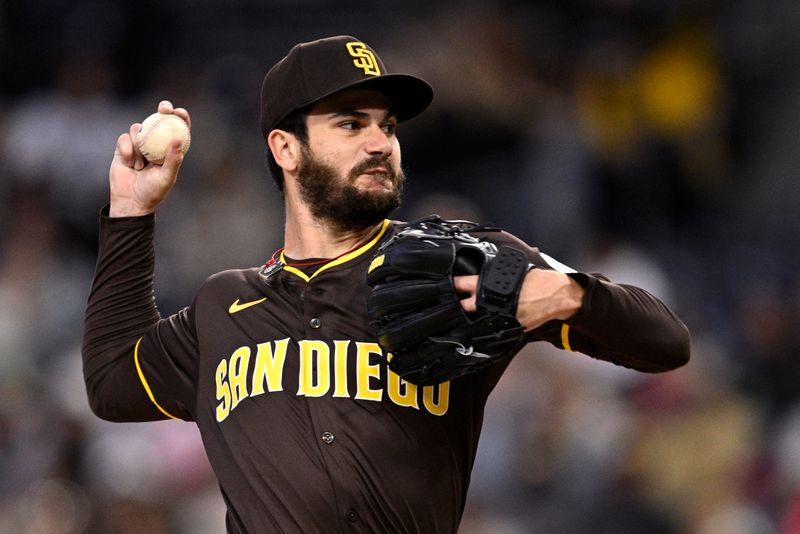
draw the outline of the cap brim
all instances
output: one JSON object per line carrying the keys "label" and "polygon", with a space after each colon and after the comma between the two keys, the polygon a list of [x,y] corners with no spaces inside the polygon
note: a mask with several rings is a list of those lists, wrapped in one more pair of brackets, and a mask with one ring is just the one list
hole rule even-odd
{"label": "cap brim", "polygon": [[433,89],[429,84],[420,78],[412,75],[399,74],[390,74],[369,78],[341,89],[337,92],[349,89],[368,89],[377,91],[385,95],[390,101],[398,122],[406,121],[417,116],[427,109],[433,100]]}
{"label": "cap brim", "polygon": [[[298,105],[294,109],[306,108],[326,98],[343,91],[357,89],[367,89],[379,92],[386,96],[390,102],[398,122],[410,120],[425,111],[431,103],[434,95],[432,87],[425,80],[409,74],[397,73],[371,77],[349,84]],[[291,112],[287,112],[284,116],[274,122],[278,124]],[[265,128],[265,134],[275,126]]]}
{"label": "cap brim", "polygon": [[379,92],[386,96],[392,106],[392,110],[396,115],[398,122],[406,121],[417,116],[427,109],[433,100],[433,88],[425,81],[413,75],[396,73],[372,77],[344,86],[298,106],[305,108],[342,91],[357,89],[367,89]]}

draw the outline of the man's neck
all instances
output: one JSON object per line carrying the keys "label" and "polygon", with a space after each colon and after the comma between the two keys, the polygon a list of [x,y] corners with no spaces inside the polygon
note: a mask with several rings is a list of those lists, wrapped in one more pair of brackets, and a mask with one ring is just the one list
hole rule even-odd
{"label": "man's neck", "polygon": [[375,235],[380,227],[383,221],[359,230],[340,230],[330,223],[313,217],[305,206],[287,206],[284,245],[284,255],[294,259],[317,258],[332,258],[340,255],[367,241],[369,237]]}

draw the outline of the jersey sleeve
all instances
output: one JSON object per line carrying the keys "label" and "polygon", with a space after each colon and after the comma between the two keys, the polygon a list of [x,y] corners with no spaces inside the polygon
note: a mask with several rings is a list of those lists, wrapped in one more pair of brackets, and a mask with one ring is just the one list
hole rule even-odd
{"label": "jersey sleeve", "polygon": [[153,286],[155,260],[153,241],[155,216],[108,218],[106,207],[100,218],[98,260],[85,314],[82,352],[84,377],[91,409],[102,418],[114,421],[143,421],[173,418],[191,420],[193,415],[197,370],[196,333],[194,327],[193,308],[187,308],[169,318],[162,318],[156,308]]}
{"label": "jersey sleeve", "polygon": [[194,305],[166,319],[162,319],[142,336],[134,349],[134,361],[140,383],[147,393],[150,400],[163,415],[173,419],[194,420],[197,376],[197,346],[194,316]]}
{"label": "jersey sleeve", "polygon": [[606,281],[597,275],[582,273],[569,274],[582,285],[585,291],[582,306],[576,315],[564,322],[552,321],[531,332],[529,337],[533,340],[544,340],[566,350],[578,352],[625,367],[644,372],[662,372],[677,368],[688,362],[690,355],[690,338],[688,328],[669,308],[653,295],[638,287]]}
{"label": "jersey sleeve", "polygon": [[579,352],[595,358],[644,372],[660,372],[677,368],[688,362],[690,355],[690,336],[687,326],[658,298],[641,288],[611,281],[599,274],[578,272],[566,266],[509,234],[503,232],[503,239],[506,243],[524,249],[535,267],[563,272],[578,282],[585,289],[581,309],[567,321],[551,321],[529,332],[529,341],[546,341],[564,350]]}

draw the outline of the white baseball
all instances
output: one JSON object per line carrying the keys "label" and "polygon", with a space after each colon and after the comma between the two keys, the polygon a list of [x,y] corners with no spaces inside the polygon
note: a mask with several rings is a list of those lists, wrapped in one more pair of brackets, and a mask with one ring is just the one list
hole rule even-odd
{"label": "white baseball", "polygon": [[141,124],[140,130],[137,132],[135,141],[142,155],[151,163],[160,164],[164,161],[169,144],[175,139],[180,139],[182,143],[181,149],[184,154],[188,151],[191,141],[190,129],[187,123],[181,118],[173,114],[154,113],[146,118]]}

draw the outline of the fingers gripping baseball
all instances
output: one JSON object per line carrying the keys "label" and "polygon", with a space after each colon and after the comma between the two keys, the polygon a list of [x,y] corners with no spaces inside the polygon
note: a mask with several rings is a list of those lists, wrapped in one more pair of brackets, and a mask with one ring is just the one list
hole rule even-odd
{"label": "fingers gripping baseball", "polygon": [[[178,138],[173,139],[168,142],[163,162],[159,163],[148,162],[137,145],[136,137],[141,127],[141,123],[133,123],[128,132],[119,136],[109,173],[110,189],[110,217],[136,216],[152,213],[167,195],[175,183],[184,155],[185,140]],[[169,101],[162,101],[158,107],[158,113],[180,117],[187,125],[191,124],[188,112],[182,108],[174,108]]]}

